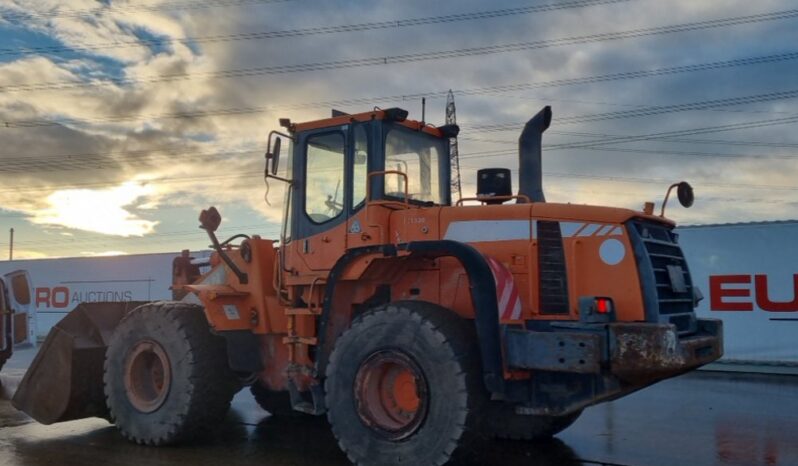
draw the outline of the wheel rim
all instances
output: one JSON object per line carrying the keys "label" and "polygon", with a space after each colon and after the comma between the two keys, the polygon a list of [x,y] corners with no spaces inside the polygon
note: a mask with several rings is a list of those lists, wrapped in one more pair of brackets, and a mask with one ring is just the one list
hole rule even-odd
{"label": "wheel rim", "polygon": [[156,342],[148,340],[143,340],[134,345],[128,353],[125,361],[124,382],[128,399],[135,409],[144,413],[150,413],[155,411],[163,405],[169,391],[171,383],[171,376],[170,363],[162,346]]}
{"label": "wheel rim", "polygon": [[417,364],[407,355],[399,351],[385,350],[373,354],[362,363],[356,375],[354,388],[358,415],[364,424],[392,440],[398,440],[413,434],[421,425],[427,413],[429,393],[427,382]]}

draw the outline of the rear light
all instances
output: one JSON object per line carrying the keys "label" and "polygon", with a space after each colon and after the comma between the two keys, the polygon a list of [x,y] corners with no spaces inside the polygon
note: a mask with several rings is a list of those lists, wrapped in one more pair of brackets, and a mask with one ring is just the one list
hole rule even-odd
{"label": "rear light", "polygon": [[611,313],[613,309],[612,300],[608,298],[595,298],[595,308],[598,314],[606,314]]}
{"label": "rear light", "polygon": [[607,297],[584,296],[579,298],[579,317],[581,322],[588,323],[607,323],[615,321],[615,310],[613,300]]}

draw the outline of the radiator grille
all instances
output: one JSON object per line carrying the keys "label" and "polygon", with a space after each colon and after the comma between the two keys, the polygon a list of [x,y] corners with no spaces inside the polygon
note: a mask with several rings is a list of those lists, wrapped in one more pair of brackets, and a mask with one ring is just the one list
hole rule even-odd
{"label": "radiator grille", "polygon": [[678,243],[678,235],[667,226],[644,222],[633,222],[633,226],[641,243],[648,260],[640,262],[649,266],[653,275],[653,282],[651,286],[655,287],[658,321],[666,321],[674,324],[680,332],[686,333],[694,330],[695,320],[693,311],[694,299],[693,283],[685,257]]}

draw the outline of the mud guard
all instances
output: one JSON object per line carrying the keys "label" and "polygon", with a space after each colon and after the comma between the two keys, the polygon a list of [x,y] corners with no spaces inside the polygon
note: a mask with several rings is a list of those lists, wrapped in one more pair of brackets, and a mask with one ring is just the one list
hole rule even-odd
{"label": "mud guard", "polygon": [[[452,257],[458,260],[468,274],[470,285],[470,291],[475,310],[475,322],[481,355],[483,372],[483,380],[488,391],[499,394],[504,394],[506,389],[503,374],[504,369],[500,335],[500,327],[495,282],[489,266],[483,255],[472,246],[467,244],[449,240],[438,240],[434,241],[417,241],[408,243],[372,246],[351,249],[341,257],[330,272],[323,302],[323,308],[318,327],[319,347],[323,349],[327,336],[327,326],[332,304],[334,285],[345,268],[356,258],[366,254],[381,253],[387,256],[396,256],[398,250],[429,257]],[[326,367],[328,354],[322,351],[316,363],[317,373],[323,374]]]}
{"label": "mud guard", "polygon": [[103,367],[106,349],[113,331],[127,313],[146,302],[102,302],[98,303],[81,303],[53,327],[25,375],[12,399],[13,406],[43,424],[47,424],[91,417],[108,417],[103,388]]}

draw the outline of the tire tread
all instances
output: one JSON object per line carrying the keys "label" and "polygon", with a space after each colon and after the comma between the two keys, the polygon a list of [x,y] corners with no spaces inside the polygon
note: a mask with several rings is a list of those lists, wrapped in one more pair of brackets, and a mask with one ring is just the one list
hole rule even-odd
{"label": "tire tread", "polygon": [[[157,446],[187,441],[217,426],[224,419],[233,396],[239,388],[236,376],[228,367],[225,343],[221,337],[212,334],[201,306],[177,302],[155,302],[138,307],[126,315],[117,327],[109,347],[126,332],[146,321],[154,321],[153,316],[158,312],[165,319],[173,330],[174,338],[184,340],[189,349],[185,357],[189,359],[188,383],[183,393],[175,394],[183,401],[178,412],[171,416],[168,426],[158,435],[150,436],[135,435],[117,421],[117,426],[124,437],[135,443],[146,445]],[[106,388],[106,400],[113,423],[131,409],[125,400],[117,400],[109,390],[113,384],[122,382],[111,380],[110,364],[114,363],[106,357],[104,365],[104,384]]]}

